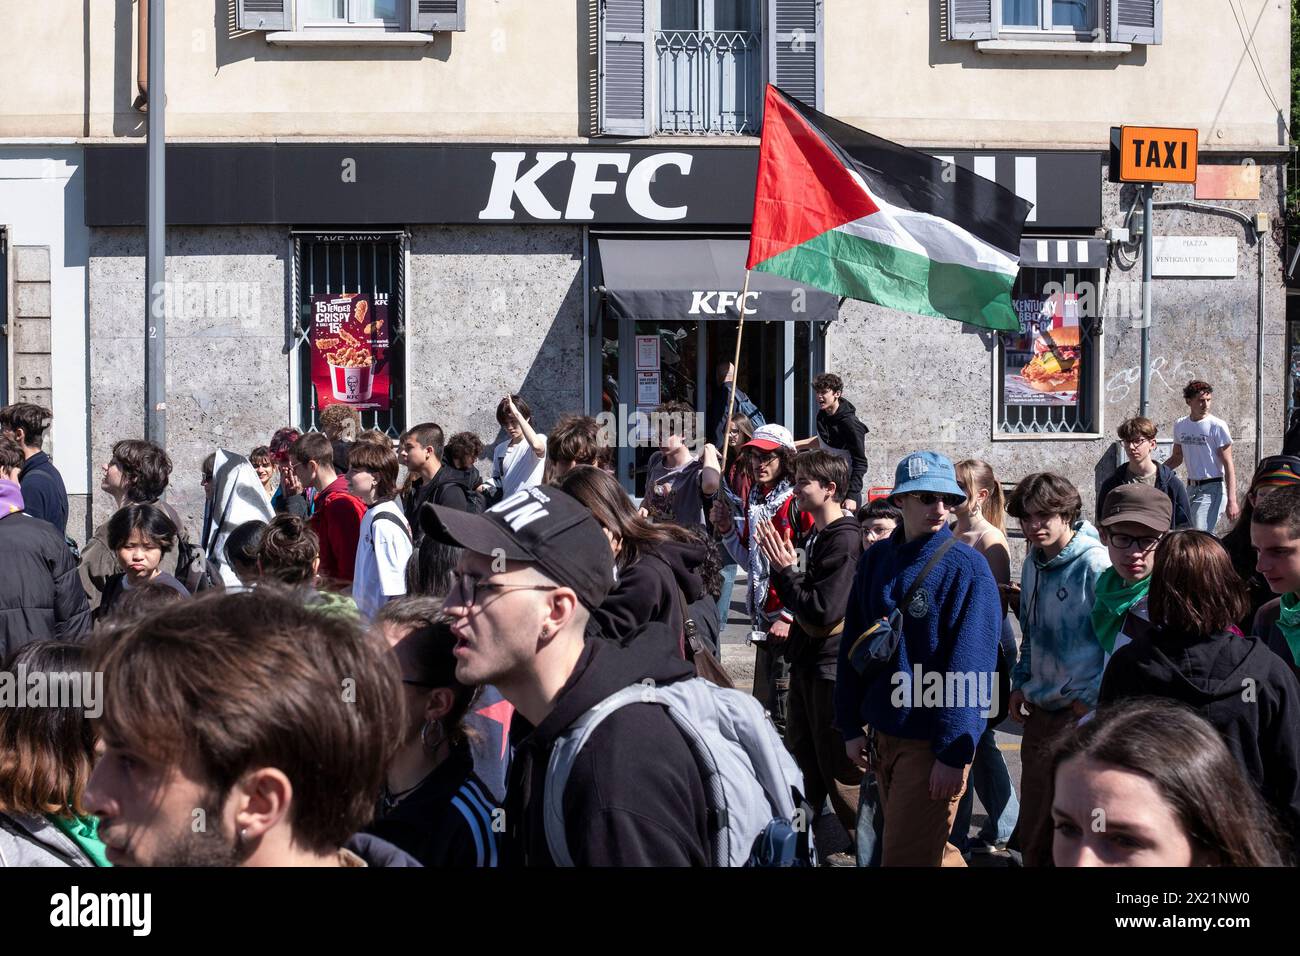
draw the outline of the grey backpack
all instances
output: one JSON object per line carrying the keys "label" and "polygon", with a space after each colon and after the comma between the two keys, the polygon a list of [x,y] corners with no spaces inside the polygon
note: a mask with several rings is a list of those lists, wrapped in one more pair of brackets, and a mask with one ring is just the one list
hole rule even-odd
{"label": "grey backpack", "polygon": [[659,686],[650,681],[635,684],[614,693],[578,719],[554,744],[548,764],[544,794],[545,832],[550,853],[557,866],[573,866],[563,819],[563,794],[578,753],[604,719],[628,704],[652,703],[664,706],[689,744],[701,774],[708,804],[711,866],[810,866],[815,862],[810,829],[811,812],[801,793],[803,777],[759,701],[744,692],[720,687],[699,677]]}

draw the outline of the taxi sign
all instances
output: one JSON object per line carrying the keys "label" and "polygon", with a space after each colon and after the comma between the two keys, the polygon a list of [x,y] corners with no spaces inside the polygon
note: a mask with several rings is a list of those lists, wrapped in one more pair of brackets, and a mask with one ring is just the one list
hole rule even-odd
{"label": "taxi sign", "polygon": [[1197,176],[1198,131],[1194,128],[1173,128],[1125,126],[1120,129],[1119,155],[1120,163],[1120,181],[1151,183],[1195,183]]}

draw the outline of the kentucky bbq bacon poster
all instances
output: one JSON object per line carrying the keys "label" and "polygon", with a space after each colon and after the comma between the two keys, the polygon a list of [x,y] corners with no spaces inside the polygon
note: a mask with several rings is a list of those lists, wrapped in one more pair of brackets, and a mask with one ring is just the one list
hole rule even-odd
{"label": "kentucky bbq bacon poster", "polygon": [[389,338],[387,293],[369,294],[312,295],[311,355],[312,379],[316,391],[317,407],[322,409],[338,402],[344,402],[358,409],[388,410],[390,406],[389,370],[388,358]]}
{"label": "kentucky bbq bacon poster", "polygon": [[1015,298],[1013,302],[1021,323],[1021,333],[1004,337],[1003,362],[1004,406],[1073,406],[1078,404],[1081,345],[1078,299],[1075,294],[1058,293],[1042,298]]}

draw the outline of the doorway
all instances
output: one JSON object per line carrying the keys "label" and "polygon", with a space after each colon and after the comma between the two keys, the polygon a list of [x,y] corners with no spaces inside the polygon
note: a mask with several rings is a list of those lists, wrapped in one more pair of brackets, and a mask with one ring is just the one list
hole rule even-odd
{"label": "doorway", "polygon": [[[621,423],[638,412],[650,412],[658,404],[677,400],[694,408],[702,421],[706,440],[716,442],[716,421],[711,420],[710,410],[725,409],[717,366],[735,359],[736,325],[729,321],[650,321],[612,318],[605,314],[600,321],[599,375],[601,386],[589,414],[611,413]],[[767,422],[786,425],[798,439],[814,433],[815,406],[811,399],[811,379],[824,370],[824,322],[745,321],[736,385],[757,405]],[[615,466],[622,485],[635,497],[643,496],[648,460],[657,449],[645,434],[638,434],[633,442],[620,442]],[[658,368],[651,367],[657,354]]]}

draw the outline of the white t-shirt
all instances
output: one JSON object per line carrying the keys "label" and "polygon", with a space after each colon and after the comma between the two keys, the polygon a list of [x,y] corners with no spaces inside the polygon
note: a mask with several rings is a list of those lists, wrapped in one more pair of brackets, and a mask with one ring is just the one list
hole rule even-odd
{"label": "white t-shirt", "polygon": [[1216,416],[1208,415],[1199,421],[1194,421],[1188,416],[1178,419],[1174,426],[1173,441],[1181,446],[1190,480],[1201,480],[1224,477],[1224,468],[1217,452],[1233,443],[1227,424]]}
{"label": "white t-shirt", "polygon": [[[393,499],[371,507],[362,518],[355,565],[352,594],[363,620],[372,620],[387,599],[406,594],[406,567],[413,550],[409,527],[401,509]],[[381,512],[392,514],[401,521],[401,527],[387,518],[376,521],[376,515]]]}
{"label": "white t-shirt", "polygon": [[[528,442],[522,439],[512,447],[507,439],[496,446],[493,457],[493,477],[501,487],[503,500],[521,489],[540,485],[543,479],[546,456],[538,457]],[[538,433],[538,437],[544,445],[547,435]]]}

